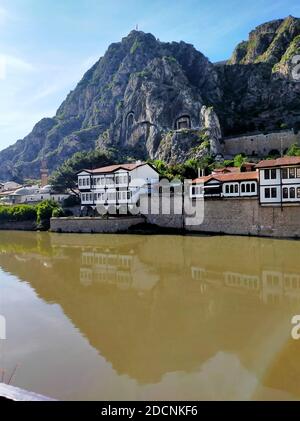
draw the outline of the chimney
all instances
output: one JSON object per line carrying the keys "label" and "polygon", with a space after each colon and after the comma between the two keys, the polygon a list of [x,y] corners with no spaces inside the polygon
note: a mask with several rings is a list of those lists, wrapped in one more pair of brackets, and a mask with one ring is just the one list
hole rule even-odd
{"label": "chimney", "polygon": [[205,173],[205,170],[201,168],[198,168],[198,178],[203,177],[204,177]]}

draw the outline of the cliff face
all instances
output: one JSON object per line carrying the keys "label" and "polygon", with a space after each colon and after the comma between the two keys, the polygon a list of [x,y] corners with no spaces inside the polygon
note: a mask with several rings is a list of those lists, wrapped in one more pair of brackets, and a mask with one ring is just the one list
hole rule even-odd
{"label": "cliff face", "polygon": [[300,115],[300,91],[299,76],[297,72],[297,54],[300,54],[300,19],[289,16],[285,19],[276,20],[259,26],[249,34],[249,40],[239,44],[235,50],[232,57],[226,65],[218,67],[218,74],[223,91],[222,106],[220,112],[223,125],[223,132],[228,135],[249,132],[257,130],[266,132],[272,130],[286,127],[299,129]]}
{"label": "cliff face", "polygon": [[249,40],[241,42],[236,48],[231,59],[229,61],[230,64],[238,64],[265,63],[269,63],[274,65],[279,62],[286,52],[293,41],[300,33],[300,19],[290,16],[285,19],[280,19],[263,24],[259,26],[249,34]]}
{"label": "cliff face", "polygon": [[119,43],[112,44],[104,55],[85,75],[59,108],[55,117],[41,120],[27,137],[1,152],[0,179],[38,177],[41,160],[45,157],[51,171],[74,153],[95,148],[115,148],[134,158],[160,158],[172,162],[180,162],[201,152],[201,143],[206,135],[210,136],[212,153],[219,152],[218,140],[220,136],[256,130],[270,130],[285,125],[295,127],[300,121],[300,84],[292,78],[293,58],[299,49],[300,19],[290,17],[262,25],[252,32],[248,41],[239,45],[228,63],[215,66],[191,45],[182,42],[162,43],[152,35],[137,31],[133,31]]}
{"label": "cliff face", "polygon": [[198,126],[201,107],[206,103],[213,103],[220,100],[220,89],[217,73],[212,64],[192,46],[183,42],[177,43],[160,43],[153,35],[133,30],[122,42],[111,45],[104,56],[89,70],[59,108],[55,117],[51,119],[45,119],[38,123],[27,137],[0,153],[1,162],[0,179],[7,179],[13,177],[38,177],[41,160],[45,157],[51,170],[56,167],[75,152],[99,147],[103,148],[112,147],[128,151],[131,156],[139,158],[154,157],[156,151],[164,133],[175,128],[176,119],[183,115],[188,115],[192,126]]}

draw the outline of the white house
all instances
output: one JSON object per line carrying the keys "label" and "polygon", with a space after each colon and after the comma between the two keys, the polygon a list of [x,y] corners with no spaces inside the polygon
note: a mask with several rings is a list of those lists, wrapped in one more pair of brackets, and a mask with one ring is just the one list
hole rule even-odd
{"label": "white house", "polygon": [[69,194],[57,193],[52,189],[51,185],[47,185],[41,188],[38,186],[22,187],[9,194],[5,198],[5,202],[11,204],[35,204],[41,202],[45,200],[53,200],[59,203],[61,203],[70,196]]}
{"label": "white house", "polygon": [[0,192],[3,192],[16,190],[16,189],[21,187],[21,185],[13,181],[10,181],[6,182],[0,183]]}
{"label": "white house", "polygon": [[258,197],[258,181],[259,173],[256,171],[251,171],[249,172],[244,172],[234,173],[236,172],[221,174],[216,174],[198,178],[194,180],[190,188],[190,198],[192,199],[213,197],[220,198]]}
{"label": "white house", "polygon": [[260,205],[279,206],[287,204],[300,204],[300,157],[285,157],[272,160],[261,161],[256,167],[259,171],[260,177]]}
{"label": "white house", "polygon": [[151,164],[138,162],[136,163],[113,165],[91,170],[83,170],[78,173],[78,187],[81,197],[81,210],[90,208],[94,209],[99,205],[103,205],[106,209],[111,205],[120,210],[120,206],[129,208],[137,204],[141,194],[147,193],[151,191],[153,185],[159,183],[159,174]]}

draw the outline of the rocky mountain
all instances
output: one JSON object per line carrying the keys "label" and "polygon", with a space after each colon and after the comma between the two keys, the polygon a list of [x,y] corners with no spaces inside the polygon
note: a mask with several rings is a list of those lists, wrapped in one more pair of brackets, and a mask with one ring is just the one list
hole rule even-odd
{"label": "rocky mountain", "polygon": [[249,40],[239,44],[229,62],[213,64],[190,44],[173,42],[169,43],[160,42],[153,35],[134,30],[120,42],[110,45],[106,53],[87,73],[62,104],[54,117],[41,120],[29,135],[0,153],[0,179],[38,177],[42,159],[46,159],[50,170],[54,169],[73,153],[98,147],[103,149],[112,148],[125,153],[135,159],[158,158],[171,162],[181,162],[193,156],[199,156],[207,146],[208,138],[212,154],[218,154],[221,136],[259,130],[266,131],[281,127],[300,127],[300,85],[294,76],[294,56],[299,53],[300,19],[289,17],[283,20],[273,21],[260,26],[250,33]]}

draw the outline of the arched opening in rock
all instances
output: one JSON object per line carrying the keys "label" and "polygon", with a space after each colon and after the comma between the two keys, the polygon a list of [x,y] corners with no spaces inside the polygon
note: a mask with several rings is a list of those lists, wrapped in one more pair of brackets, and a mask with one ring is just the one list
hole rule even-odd
{"label": "arched opening in rock", "polygon": [[134,114],[135,113],[131,112],[127,115],[126,122],[126,126],[127,130],[130,130],[132,127],[134,123]]}

